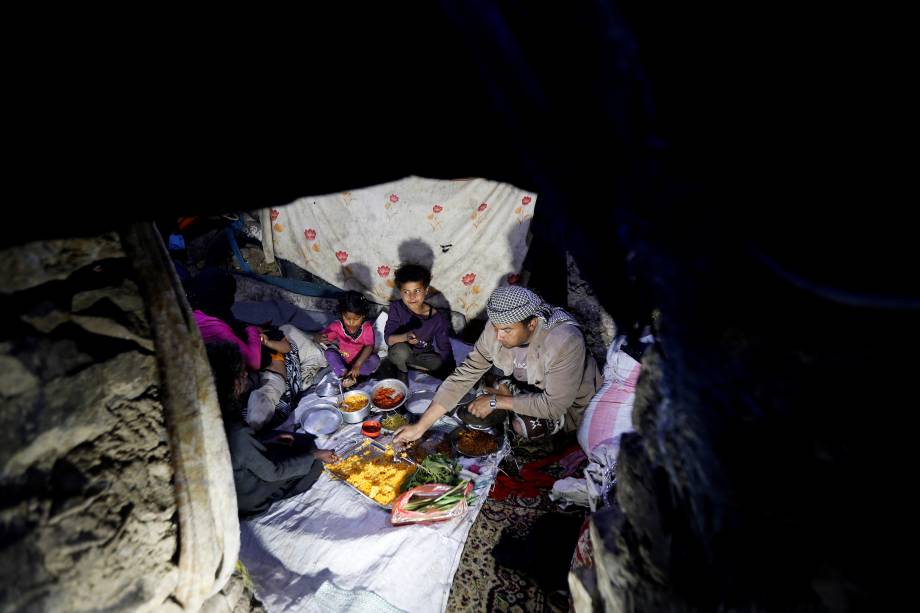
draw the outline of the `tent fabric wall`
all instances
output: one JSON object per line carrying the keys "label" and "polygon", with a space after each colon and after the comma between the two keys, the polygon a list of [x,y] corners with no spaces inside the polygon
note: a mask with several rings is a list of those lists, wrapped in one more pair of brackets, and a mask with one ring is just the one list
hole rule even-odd
{"label": "tent fabric wall", "polygon": [[538,196],[507,184],[478,178],[447,181],[410,176],[401,180],[348,192],[303,198],[281,208],[261,210],[265,259],[284,258],[336,286],[361,291],[380,305],[396,298],[394,275],[400,263],[415,262],[433,270],[431,304],[465,314],[466,318],[484,317],[485,300],[497,286],[517,283],[527,251],[527,235]]}

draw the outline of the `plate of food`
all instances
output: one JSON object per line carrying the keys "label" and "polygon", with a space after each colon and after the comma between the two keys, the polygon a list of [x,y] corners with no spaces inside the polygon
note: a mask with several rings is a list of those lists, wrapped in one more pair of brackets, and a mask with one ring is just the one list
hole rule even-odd
{"label": "plate of food", "polygon": [[459,427],[451,433],[450,438],[454,449],[459,453],[468,457],[481,457],[491,455],[499,450],[503,442],[497,429],[473,429],[466,427]]}
{"label": "plate of food", "polygon": [[401,427],[409,424],[409,420],[403,415],[396,411],[389,412],[386,416],[380,419],[380,423],[385,432],[394,432]]}
{"label": "plate of food", "polygon": [[371,389],[370,394],[372,402],[377,411],[389,411],[397,409],[404,404],[409,394],[408,387],[403,383],[397,379],[383,379],[374,385]]}
{"label": "plate of food", "polygon": [[383,444],[364,438],[346,442],[335,450],[340,459],[334,464],[324,465],[324,470],[332,476],[374,503],[386,509],[392,508],[392,503],[400,493],[404,483],[417,469],[416,463],[403,452],[395,452],[390,444]]}

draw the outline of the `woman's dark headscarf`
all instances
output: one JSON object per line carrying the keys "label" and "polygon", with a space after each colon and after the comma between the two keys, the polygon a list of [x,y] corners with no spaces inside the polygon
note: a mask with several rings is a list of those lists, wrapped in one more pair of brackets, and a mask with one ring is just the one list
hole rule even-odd
{"label": "woman's dark headscarf", "polygon": [[247,324],[236,319],[232,312],[231,308],[235,300],[236,286],[236,280],[230,272],[225,269],[209,267],[204,269],[184,284],[189,302],[192,309],[201,311],[208,315],[220,319],[229,325],[242,340],[246,340],[245,328]]}
{"label": "woman's dark headscarf", "polygon": [[242,401],[237,391],[236,385],[241,373],[245,371],[245,365],[239,349],[236,345],[226,342],[206,344],[206,350],[214,378],[217,395],[222,414],[227,423],[239,421],[241,417]]}

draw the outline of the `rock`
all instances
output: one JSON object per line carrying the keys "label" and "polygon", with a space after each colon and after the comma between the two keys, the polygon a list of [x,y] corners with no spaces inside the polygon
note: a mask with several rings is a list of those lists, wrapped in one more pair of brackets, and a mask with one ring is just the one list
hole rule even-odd
{"label": "rock", "polygon": [[[159,376],[154,356],[130,348],[154,349],[152,340],[142,334],[146,327],[143,302],[130,278],[116,279],[127,269],[104,263],[126,256],[114,235],[91,239],[62,240],[27,245],[0,253],[4,292],[19,309],[19,320],[31,324],[10,326],[0,347],[0,386],[5,408],[0,414],[0,526],[4,553],[0,560],[0,600],[3,611],[60,610],[162,610],[176,588],[179,574],[175,561],[178,534],[171,453],[158,392]],[[104,286],[115,278],[113,300],[106,299]],[[103,317],[93,308],[102,301],[109,305]],[[71,298],[84,315],[67,311]],[[133,320],[136,324],[129,331],[121,322]]]}
{"label": "rock", "polygon": [[119,240],[115,234],[106,234],[98,237],[82,239],[66,239],[38,241],[16,247],[14,253],[0,259],[0,293],[9,294],[38,286],[50,281],[64,279],[77,270],[103,259],[125,257]]}
{"label": "rock", "polygon": [[567,307],[578,320],[584,332],[586,344],[599,366],[603,366],[606,360],[607,349],[617,335],[616,326],[611,316],[599,302],[592,288],[582,277],[574,258],[567,252],[568,278],[568,303]]}
{"label": "rock", "polygon": [[603,611],[603,605],[597,584],[595,567],[581,567],[569,572],[568,583],[575,613],[598,613]]}
{"label": "rock", "polygon": [[20,361],[10,356],[0,354],[0,397],[5,397],[9,398],[21,395],[30,390],[34,390],[39,383],[39,379],[27,370]]}

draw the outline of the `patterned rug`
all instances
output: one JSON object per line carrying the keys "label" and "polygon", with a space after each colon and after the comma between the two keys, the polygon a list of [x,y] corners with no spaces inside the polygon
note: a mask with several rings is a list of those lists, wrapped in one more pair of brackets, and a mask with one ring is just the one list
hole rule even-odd
{"label": "patterned rug", "polygon": [[[505,529],[511,536],[524,537],[540,516],[558,509],[557,504],[549,499],[547,490],[541,490],[538,496],[526,497],[511,494],[502,500],[487,499],[469,534],[457,572],[454,579],[446,611],[450,613],[482,612],[535,613],[556,613],[569,611],[569,594],[561,592],[548,594],[526,573],[498,565],[492,554],[493,547],[498,544]],[[503,460],[502,469],[512,478],[517,476],[521,465],[549,456],[560,448],[532,442],[514,445],[512,456]],[[543,471],[558,478],[567,469],[559,464],[552,464]]]}

